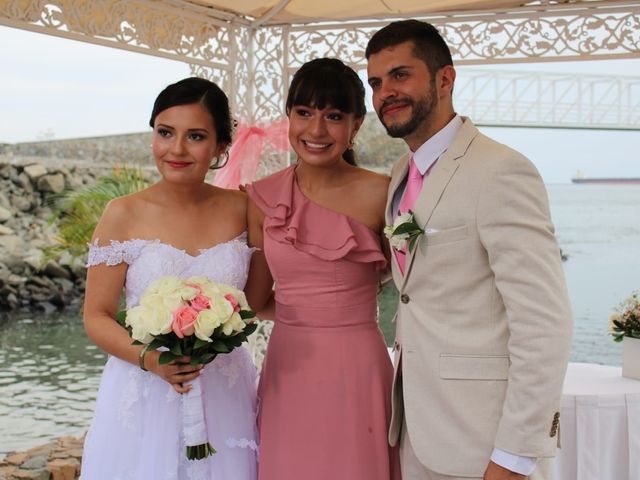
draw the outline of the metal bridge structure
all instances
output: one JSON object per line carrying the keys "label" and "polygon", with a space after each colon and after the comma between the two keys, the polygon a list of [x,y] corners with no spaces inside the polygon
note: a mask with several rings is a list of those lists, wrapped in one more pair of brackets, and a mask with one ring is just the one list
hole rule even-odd
{"label": "metal bridge structure", "polygon": [[473,119],[476,124],[484,126],[542,128],[556,128],[640,131],[640,76],[621,76],[553,73],[528,71],[473,69],[458,69],[454,97],[454,105],[456,109]]}

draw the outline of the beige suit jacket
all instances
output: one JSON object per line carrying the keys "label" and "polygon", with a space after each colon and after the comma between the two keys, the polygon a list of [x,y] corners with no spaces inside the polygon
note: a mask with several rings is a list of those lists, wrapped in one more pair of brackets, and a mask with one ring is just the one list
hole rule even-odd
{"label": "beige suit jacket", "polygon": [[[545,187],[534,165],[521,154],[482,135],[469,119],[463,117],[464,123],[449,149],[432,168],[413,209],[417,219],[426,231],[407,258],[406,275],[401,274],[394,256],[392,263],[393,278],[401,294],[397,312],[397,337],[392,421],[389,436],[390,445],[398,443],[404,413],[414,452],[425,467],[441,474],[482,477],[494,447],[516,455],[540,458],[554,456],[558,441],[558,414],[563,381],[569,355],[572,320],[559,249],[554,236]],[[393,223],[392,198],[407,174],[409,157],[405,155],[393,168],[387,208],[387,224]],[[402,375],[397,371],[401,355]]]}

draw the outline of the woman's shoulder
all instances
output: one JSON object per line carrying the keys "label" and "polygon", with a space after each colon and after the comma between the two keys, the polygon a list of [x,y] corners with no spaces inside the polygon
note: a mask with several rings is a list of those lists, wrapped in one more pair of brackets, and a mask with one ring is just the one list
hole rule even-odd
{"label": "woman's shoulder", "polygon": [[370,192],[380,193],[386,195],[387,190],[391,179],[389,176],[372,171],[358,166],[356,172],[356,186],[360,188],[365,189]]}

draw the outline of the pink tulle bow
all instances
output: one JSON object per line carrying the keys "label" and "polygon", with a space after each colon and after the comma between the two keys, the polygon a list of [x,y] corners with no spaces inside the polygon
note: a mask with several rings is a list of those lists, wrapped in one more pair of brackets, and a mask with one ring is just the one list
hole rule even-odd
{"label": "pink tulle bow", "polygon": [[266,142],[270,143],[277,152],[285,152],[289,150],[288,135],[288,118],[262,126],[250,126],[242,124],[237,128],[229,154],[229,160],[226,166],[216,172],[213,184],[220,187],[234,189],[238,189],[239,185],[249,183],[255,179],[259,164],[261,154]]}

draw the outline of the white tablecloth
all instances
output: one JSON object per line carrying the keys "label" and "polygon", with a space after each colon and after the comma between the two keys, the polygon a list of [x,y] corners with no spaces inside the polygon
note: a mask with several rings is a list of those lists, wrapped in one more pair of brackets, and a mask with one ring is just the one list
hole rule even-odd
{"label": "white tablecloth", "polygon": [[640,381],[621,377],[621,368],[579,363],[570,363],[563,390],[560,421],[561,429],[561,448],[554,464],[556,480],[640,480]]}

